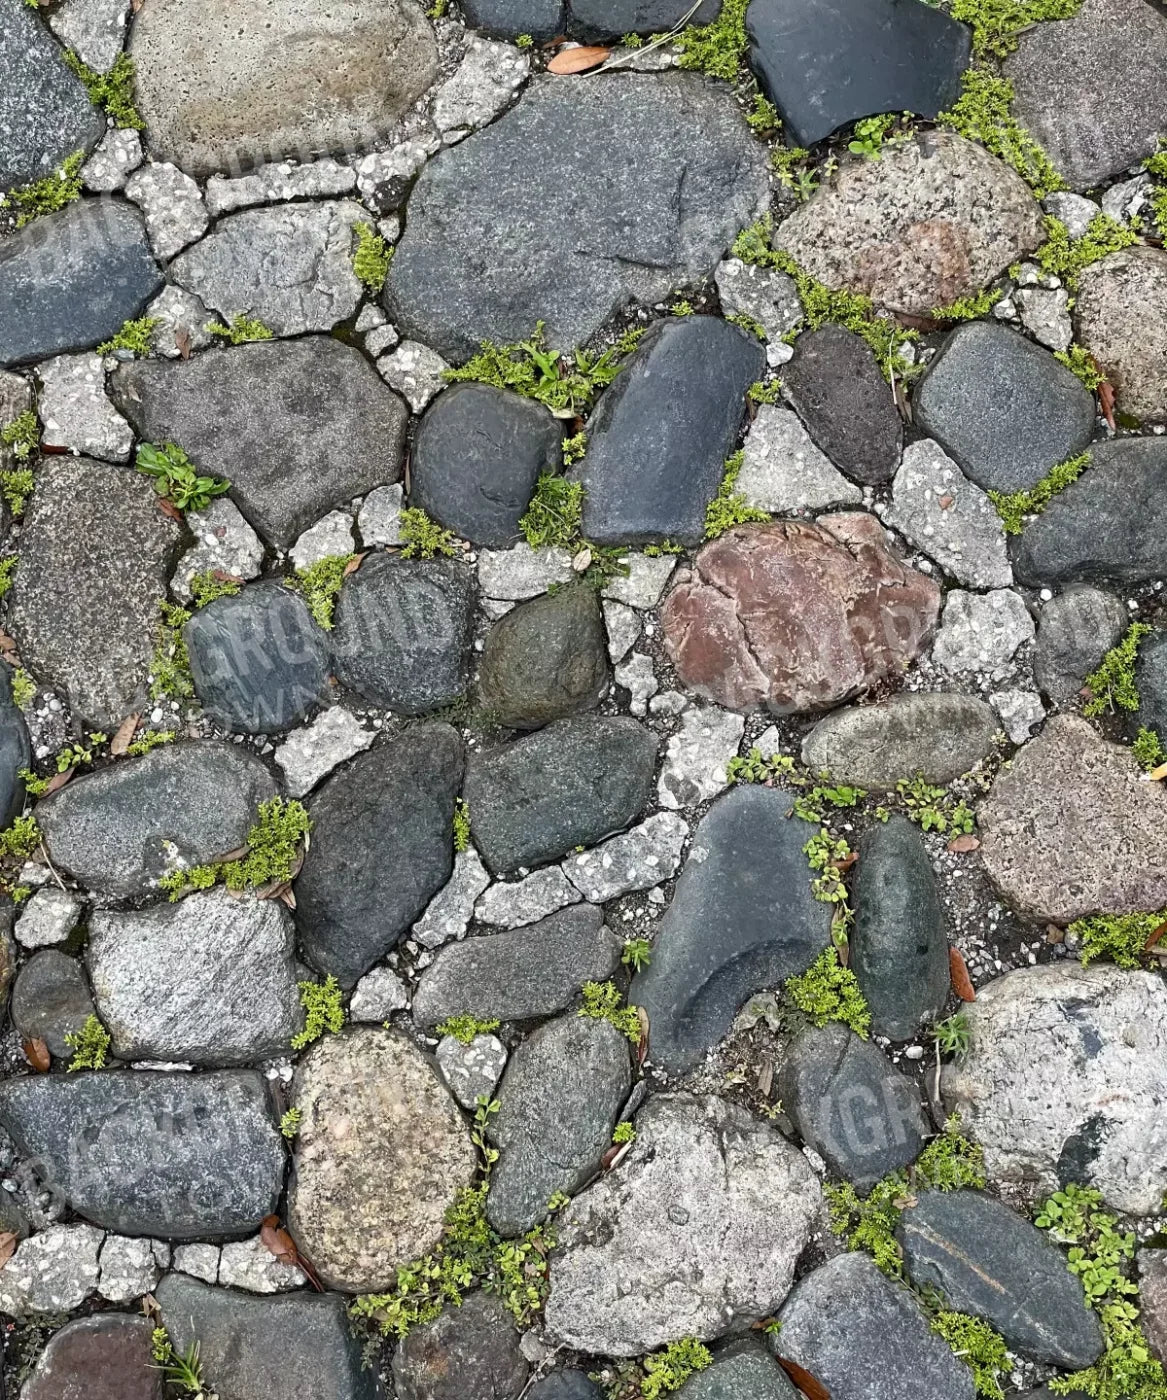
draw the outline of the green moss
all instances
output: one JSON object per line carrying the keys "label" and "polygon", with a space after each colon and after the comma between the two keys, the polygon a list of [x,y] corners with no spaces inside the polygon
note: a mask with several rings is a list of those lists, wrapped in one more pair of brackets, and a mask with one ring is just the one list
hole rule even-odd
{"label": "green moss", "polygon": [[101,108],[118,128],[144,130],[145,123],[134,103],[135,65],[133,58],[127,53],[122,52],[108,72],[99,73],[88,67],[74,51],[66,51],[64,60],[83,83],[93,104]]}
{"label": "green moss", "polygon": [[85,1069],[97,1071],[104,1068],[112,1039],[96,1015],[91,1014],[86,1020],[80,1030],[64,1035],[65,1042],[74,1053],[67,1071],[72,1072]]}
{"label": "green moss", "polygon": [[695,310],[691,302],[687,300],[679,300],[671,304],[669,310],[672,315],[680,317],[687,317],[695,314]]}
{"label": "green moss", "polygon": [[479,1019],[468,1013],[464,1013],[447,1018],[436,1026],[436,1030],[439,1035],[452,1037],[464,1045],[469,1045],[478,1035],[491,1033],[500,1028],[499,1019]]}
{"label": "green moss", "polygon": [[1042,147],[1021,126],[1011,112],[1014,92],[1010,82],[984,68],[972,67],[962,75],[962,94],[951,110],[940,114],[938,121],[958,134],[975,141],[1014,168],[1029,185],[1037,198],[1043,199],[1051,193],[1065,188],[1064,182]]}
{"label": "green moss", "polygon": [[1071,291],[1076,289],[1082,271],[1104,257],[1138,242],[1136,234],[1124,225],[1105,213],[1099,212],[1092,220],[1085,233],[1078,237],[1073,237],[1064,223],[1055,217],[1045,216],[1047,239],[1033,256],[1046,273],[1058,277]]}
{"label": "green moss", "polygon": [[941,1309],[931,1320],[932,1329],[947,1343],[953,1352],[972,1372],[977,1395],[987,1400],[1003,1400],[1004,1394],[1000,1381],[1001,1374],[1007,1375],[1011,1369],[1004,1340],[987,1322],[969,1315]]}
{"label": "green moss", "polygon": [[630,1121],[625,1120],[618,1123],[612,1132],[612,1143],[617,1144],[624,1144],[633,1142],[636,1137],[636,1130]]}
{"label": "green moss", "polygon": [[215,321],[207,323],[203,328],[207,333],[225,338],[231,345],[236,346],[247,343],[270,340],[274,338],[274,333],[261,321],[241,312],[233,316],[229,324]]}
{"label": "green moss", "polygon": [[755,381],[747,391],[747,397],[751,402],[761,405],[775,405],[781,401],[781,380],[774,380],[768,383],[761,381]]}
{"label": "green moss", "polygon": [[841,965],[834,948],[827,948],[804,973],[787,979],[784,985],[786,993],[797,1008],[810,1018],[815,1026],[822,1027],[832,1020],[843,1023],[863,1039],[867,1038],[870,1030],[871,1014],[853,972]]}
{"label": "green moss", "polygon": [[290,1107],[282,1116],[280,1122],[280,1130],[283,1137],[289,1140],[294,1139],[300,1127],[302,1120],[302,1111],[297,1107]]}
{"label": "green moss", "polygon": [[1091,465],[1092,455],[1087,451],[1054,467],[1045,477],[1029,490],[1007,493],[991,490],[987,493],[1001,519],[1006,534],[1020,534],[1024,528],[1027,517],[1042,513],[1054,496],[1074,482]]}
{"label": "green moss", "polygon": [[290,580],[291,586],[301,593],[314,620],[324,630],[332,630],[337,599],[350,565],[357,556],[351,554],[326,557],[317,561],[306,569],[298,570]]}
{"label": "green moss", "polygon": [[1156,730],[1142,726],[1132,746],[1132,754],[1144,769],[1151,770],[1161,765],[1167,757]]}
{"label": "green moss", "polygon": [[662,541],[654,542],[644,545],[642,552],[645,557],[654,558],[669,556],[677,557],[683,553],[683,547],[667,538]]}
{"label": "green moss", "polygon": [[295,1050],[299,1050],[319,1039],[326,1033],[338,1034],[344,1025],[344,1013],[341,990],[335,977],[330,973],[323,982],[303,981],[298,983],[301,1004],[305,1013],[305,1029],[292,1038],[291,1047]]}
{"label": "green moss", "polygon": [[554,474],[543,474],[538,479],[535,490],[527,509],[519,523],[526,542],[533,548],[552,546],[559,547],[573,547],[580,538],[584,494],[582,484]]}
{"label": "green moss", "polygon": [[14,574],[19,562],[19,555],[11,554],[0,559],[0,599],[4,598],[10,591],[14,581]]}
{"label": "green moss", "polygon": [[530,50],[534,45],[533,36],[527,33],[517,35],[515,41],[517,47],[522,50]]}
{"label": "green moss", "polygon": [[1081,961],[1084,967],[1097,960],[1108,960],[1123,968],[1136,969],[1145,966],[1148,944],[1152,937],[1167,921],[1167,910],[1160,913],[1092,916],[1078,920],[1069,925],[1069,932],[1077,936],[1081,944]]}
{"label": "green moss", "polygon": [[177,737],[177,730],[164,730],[148,729],[140,734],[134,741],[130,743],[126,751],[129,756],[142,756],[160,746],[173,742]]}
{"label": "green moss", "polygon": [[1167,146],[1160,137],[1161,149],[1144,162],[1144,168],[1151,174],[1155,181],[1149,192],[1152,209],[1152,215],[1158,232],[1161,237],[1167,237]]}
{"label": "green moss", "polygon": [[1133,623],[1128,628],[1121,641],[1106,653],[1097,669],[1086,677],[1085,686],[1091,693],[1091,699],[1083,706],[1083,715],[1093,717],[1120,709],[1132,712],[1138,710],[1140,702],[1135,676],[1135,668],[1141,643],[1153,630],[1147,623]]}
{"label": "green moss", "polygon": [[464,798],[458,798],[455,804],[452,826],[453,830],[453,845],[456,853],[463,853],[469,848],[471,837],[471,827],[469,806]]}
{"label": "green moss", "polygon": [[748,42],[745,25],[745,18],[749,0],[724,0],[718,18],[710,25],[686,27],[677,38],[678,66],[683,69],[697,71],[732,82],[736,79],[743,61]]}
{"label": "green moss", "polygon": [[394,251],[369,223],[358,222],[353,225],[357,242],[352,261],[354,274],[367,290],[378,295],[383,289],[392,260]]}
{"label": "green moss", "polygon": [[291,881],[296,873],[313,824],[306,810],[298,801],[275,797],[259,804],[256,821],[248,832],[246,855],[235,860],[177,870],[160,879],[160,887],[168,891],[172,902],[195,890],[206,889],[220,882],[235,891],[278,887]]}
{"label": "green moss", "polygon": [[400,511],[400,536],[404,546],[401,551],[402,557],[428,559],[438,556],[455,556],[459,551],[456,537],[451,530],[442,528],[420,508],[412,507]]}
{"label": "green moss", "polygon": [[684,1338],[669,1344],[661,1351],[646,1356],[641,1363],[644,1373],[640,1390],[641,1400],[658,1400],[661,1396],[678,1391],[687,1380],[713,1363],[712,1353],[696,1338]]}
{"label": "green moss", "polygon": [[196,608],[201,608],[220,598],[237,595],[241,590],[241,583],[234,578],[218,576],[215,571],[209,570],[193,575],[190,580],[190,589]]}
{"label": "green moss", "polygon": [[230,482],[225,479],[199,473],[195,465],[183,450],[171,441],[160,445],[145,442],[139,446],[136,458],[136,469],[152,479],[158,495],[169,500],[181,511],[206,509],[212,499],[230,490]]}
{"label": "green moss", "polygon": [[41,842],[41,832],[35,818],[31,816],[16,817],[9,827],[0,832],[0,859],[8,859],[21,862],[26,861],[36,852]]}
{"label": "green moss", "polygon": [[747,124],[760,135],[780,130],[782,125],[778,111],[774,104],[758,91],[752,97],[750,110],[746,117]]}
{"label": "green moss", "polygon": [[1068,350],[1055,352],[1055,359],[1067,368],[1092,392],[1096,391],[1105,380],[1105,376],[1099,368],[1092,354],[1081,345],[1073,344]]}
{"label": "green moss", "polygon": [[885,145],[901,144],[911,133],[911,115],[906,113],[902,119],[892,114],[882,114],[858,120],[855,124],[853,137],[847,145],[851,153],[869,160],[878,160]]}
{"label": "green moss", "polygon": [[15,518],[22,516],[35,486],[35,479],[32,471],[29,467],[0,472],[0,494]]}
{"label": "green moss", "polygon": [[1002,289],[987,289],[975,294],[961,298],[945,306],[933,308],[932,315],[935,319],[954,322],[972,321],[986,317],[1004,294]]}
{"label": "green moss", "polygon": [[639,1044],[641,1037],[641,1027],[640,1018],[635,1007],[624,1005],[623,998],[613,982],[598,983],[588,981],[582,987],[582,1006],[578,1014],[589,1018],[606,1020],[629,1039],[634,1045]]}
{"label": "green moss", "polygon": [[739,311],[730,314],[725,317],[728,322],[737,326],[764,343],[769,339],[765,327],[758,321],[743,311]]}
{"label": "green moss", "polygon": [[155,649],[151,662],[151,696],[156,699],[184,700],[193,698],[195,693],[188,652],[181,630],[193,615],[190,611],[161,599],[159,605],[160,617]]}
{"label": "green moss", "polygon": [[12,208],[17,211],[16,226],[22,228],[37,218],[57,212],[81,196],[82,184],[80,173],[84,158],[84,152],[79,151],[66,158],[54,172],[40,180],[12,190],[0,197],[0,208]]}
{"label": "green moss", "polygon": [[0,444],[12,448],[15,459],[19,462],[27,461],[37,449],[40,440],[39,423],[36,413],[31,409],[25,411],[0,430]]}
{"label": "green moss", "polygon": [[97,353],[105,355],[120,351],[130,352],[136,356],[146,357],[151,353],[154,332],[161,323],[158,318],[146,316],[133,320],[127,320],[113,337],[97,346]]}
{"label": "green moss", "polygon": [[744,461],[744,451],[739,449],[726,461],[723,479],[717,494],[707,507],[705,522],[705,538],[710,541],[736,526],[748,523],[766,523],[771,519],[768,513],[749,504],[745,498],[734,490]]}
{"label": "green moss", "polygon": [[12,677],[12,692],[13,700],[19,709],[26,710],[32,703],[35,698],[37,691],[36,683],[24,668],[16,667]]}
{"label": "green moss", "polygon": [[952,17],[969,25],[973,32],[973,52],[979,58],[1002,58],[1016,50],[1019,33],[1036,22],[1071,18],[1079,10],[1083,0],[951,0],[949,11]]}

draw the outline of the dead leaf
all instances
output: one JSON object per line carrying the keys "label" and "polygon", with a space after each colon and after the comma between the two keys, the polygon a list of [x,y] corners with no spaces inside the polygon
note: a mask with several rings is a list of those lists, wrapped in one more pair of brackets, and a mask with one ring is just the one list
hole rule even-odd
{"label": "dead leaf", "polygon": [[[191,332],[186,326],[177,327],[174,334],[175,344],[181,358],[185,360],[190,358],[192,346]],[[135,14],[144,0],[133,0],[133,6]]]}
{"label": "dead leaf", "polygon": [[17,1234],[10,1232],[1,1232],[0,1237],[0,1270],[2,1270],[15,1252],[18,1242]]}
{"label": "dead leaf", "polygon": [[612,49],[600,46],[578,46],[576,47],[563,49],[550,60],[547,71],[559,75],[577,74],[593,68],[606,61],[611,55]]}
{"label": "dead leaf", "polygon": [[643,1065],[649,1049],[649,1032],[650,1026],[649,1015],[645,1007],[637,1005],[635,1008],[640,1026],[641,1033],[637,1052],[638,1064]]}
{"label": "dead leaf", "polygon": [[184,521],[184,515],[171,501],[163,497],[158,497],[157,502],[158,508],[166,515],[172,519],[180,523]]}
{"label": "dead leaf", "polygon": [[772,1058],[768,1055],[763,1057],[762,1062],[758,1070],[756,1082],[759,1094],[765,1099],[769,1099],[772,1089],[774,1068]]}
{"label": "dead leaf", "polygon": [[19,665],[16,640],[0,629],[0,656],[11,665]]}
{"label": "dead leaf", "polygon": [[591,549],[585,546],[574,556],[571,562],[571,566],[573,571],[578,574],[582,574],[590,567],[593,557]]}
{"label": "dead leaf", "polygon": [[268,1215],[262,1222],[260,1236],[261,1242],[278,1261],[293,1267],[298,1264],[298,1252],[292,1237],[280,1224],[278,1215]]}
{"label": "dead leaf", "polygon": [[162,1317],[161,1308],[156,1299],[152,1293],[148,1293],[142,1297],[141,1303],[143,1315],[156,1322],[160,1322]]}
{"label": "dead leaf", "polygon": [[1046,925],[1046,942],[1051,945],[1057,945],[1064,942],[1065,931],[1057,925],[1051,924]]}
{"label": "dead leaf", "polygon": [[70,767],[64,771],[54,774],[47,784],[43,791],[43,796],[48,796],[64,787],[72,778],[76,771],[76,767]]}
{"label": "dead leaf", "polygon": [[979,838],[969,833],[963,833],[949,840],[946,850],[951,853],[968,853],[979,849],[981,844]]}
{"label": "dead leaf", "polygon": [[1148,776],[1150,781],[1161,781],[1167,777],[1167,762],[1157,766],[1149,772]]}
{"label": "dead leaf", "polygon": [[976,998],[976,993],[968,973],[967,966],[963,957],[959,950],[955,947],[949,946],[950,977],[953,990],[959,999],[966,1002],[974,1002]]}
{"label": "dead leaf", "polygon": [[355,555],[347,564],[343,572],[343,577],[347,577],[359,569],[368,552],[369,551]]}
{"label": "dead leaf", "polygon": [[1156,946],[1167,931],[1167,921],[1157,926],[1148,937],[1145,946],[1145,951],[1150,951]]}
{"label": "dead leaf", "polygon": [[134,713],[126,717],[117,730],[110,744],[110,756],[115,757],[124,756],[135,735],[141,717],[139,713]]}
{"label": "dead leaf", "polygon": [[48,1073],[51,1068],[51,1055],[46,1042],[40,1037],[31,1037],[22,1040],[22,1051],[27,1061],[32,1068],[39,1073]]}
{"label": "dead leaf", "polygon": [[815,1376],[797,1363],[778,1355],[777,1360],[793,1383],[808,1400],[831,1400],[830,1392]]}
{"label": "dead leaf", "polygon": [[851,869],[858,859],[858,853],[855,851],[850,851],[847,856],[833,862],[833,867],[838,873],[843,873]]}
{"label": "dead leaf", "polygon": [[1102,412],[1107,424],[1113,432],[1116,428],[1115,403],[1116,398],[1114,386],[1105,378],[1099,385],[1097,391]]}

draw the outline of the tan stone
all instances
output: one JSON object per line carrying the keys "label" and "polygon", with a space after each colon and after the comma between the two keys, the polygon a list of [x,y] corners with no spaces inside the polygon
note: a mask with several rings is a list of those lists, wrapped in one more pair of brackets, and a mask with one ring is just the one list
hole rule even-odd
{"label": "tan stone", "polygon": [[1075,311],[1079,340],[1094,356],[1114,386],[1120,410],[1141,420],[1167,421],[1167,253],[1151,247],[1134,246],[1105,257],[1082,272]]}

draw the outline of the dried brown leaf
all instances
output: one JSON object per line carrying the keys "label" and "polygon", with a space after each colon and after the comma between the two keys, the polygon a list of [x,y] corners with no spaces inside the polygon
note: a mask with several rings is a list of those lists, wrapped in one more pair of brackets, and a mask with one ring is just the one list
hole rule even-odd
{"label": "dried brown leaf", "polygon": [[162,512],[170,518],[180,523],[184,521],[184,514],[171,501],[163,497],[157,497],[157,503],[158,507]]}
{"label": "dried brown leaf", "polygon": [[43,796],[48,796],[64,787],[72,778],[76,771],[76,767],[71,767],[62,772],[55,773],[49,781],[43,791]]}
{"label": "dried brown leaf", "polygon": [[30,1037],[22,1040],[22,1050],[26,1060],[37,1073],[47,1073],[51,1068],[51,1054],[44,1039],[37,1037]]}
{"label": "dried brown leaf", "polygon": [[637,1051],[638,1059],[638,1064],[643,1064],[648,1054],[649,1046],[650,1021],[648,1011],[642,1006],[637,1005],[635,1008],[640,1026],[641,1033]]}
{"label": "dried brown leaf", "polygon": [[261,1222],[260,1241],[279,1262],[295,1267],[299,1264],[298,1250],[290,1234],[280,1224],[278,1215],[269,1215]]}
{"label": "dried brown leaf", "polygon": [[125,756],[137,730],[141,717],[139,713],[133,713],[125,718],[117,730],[110,744],[110,756],[115,757]]}
{"label": "dried brown leaf", "polygon": [[1113,432],[1117,427],[1115,411],[1116,396],[1114,386],[1105,378],[1100,384],[1097,391],[1101,409],[1106,422]]}
{"label": "dried brown leaf", "polygon": [[[176,329],[174,336],[175,344],[181,358],[185,360],[190,358],[192,347],[191,331],[186,327],[182,326]],[[145,0],[133,0],[133,7],[135,14]]]}
{"label": "dried brown leaf", "polygon": [[0,1232],[0,1270],[2,1270],[15,1252],[18,1242],[17,1234],[10,1232]]}
{"label": "dried brown leaf", "polygon": [[612,49],[601,46],[578,46],[561,50],[548,64],[547,71],[559,75],[567,75],[580,73],[595,67],[604,62],[611,56]]}
{"label": "dried brown leaf", "polygon": [[976,998],[976,993],[970,978],[964,958],[958,949],[950,946],[949,950],[950,976],[953,990],[958,998],[966,1002],[974,1002]]}
{"label": "dried brown leaf", "polygon": [[968,833],[963,833],[952,838],[946,847],[949,853],[968,853],[979,849],[981,842],[976,836]]}
{"label": "dried brown leaf", "polygon": [[368,551],[355,555],[346,566],[343,572],[343,576],[346,577],[354,573],[360,568]]}
{"label": "dried brown leaf", "polygon": [[831,1400],[830,1392],[813,1374],[794,1361],[778,1355],[777,1360],[797,1389],[809,1400]]}

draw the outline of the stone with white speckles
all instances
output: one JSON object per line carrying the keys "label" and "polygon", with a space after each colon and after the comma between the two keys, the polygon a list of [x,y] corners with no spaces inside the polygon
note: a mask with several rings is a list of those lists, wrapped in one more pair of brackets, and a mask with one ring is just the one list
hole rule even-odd
{"label": "stone with white speckles", "polygon": [[394,546],[404,543],[401,533],[400,517],[404,502],[403,487],[398,483],[376,488],[368,493],[357,516],[357,528],[364,546]]}
{"label": "stone with white speckles", "polygon": [[49,26],[66,49],[74,51],[87,66],[98,73],[106,73],[112,68],[122,51],[130,9],[129,0],[63,0],[48,15]]}
{"label": "stone with white speckles", "polygon": [[187,512],[186,523],[195,536],[195,543],[180,560],[171,581],[172,590],[184,603],[191,600],[190,581],[196,575],[207,572],[219,572],[245,580],[258,577],[262,566],[264,547],[258,536],[229,499],[222,496],[212,500],[204,510]]}
{"label": "stone with white speckles", "polygon": [[836,504],[858,504],[862,499],[862,491],[839,472],[812,440],[796,414],[790,410],[776,405],[762,405],[746,437],[742,466],[735,487],[751,506],[775,513],[789,514],[802,509],[817,510]]}
{"label": "stone with white speckles", "polygon": [[347,194],[355,188],[357,181],[356,170],[328,157],[302,165],[280,162],[264,165],[244,175],[232,178],[215,175],[207,180],[205,197],[208,210],[214,218],[244,208],[302,198],[328,198]]}
{"label": "stone with white speckles", "polygon": [[568,857],[563,863],[562,870],[589,903],[600,904],[631,892],[650,888],[672,877],[679,866],[683,845],[689,834],[686,822],[674,812],[663,812],[651,816],[642,823],[586,852]]}
{"label": "stone with white speckles", "polygon": [[353,529],[353,517],[347,512],[336,510],[330,512],[300,535],[289,551],[295,569],[304,570],[326,558],[351,554],[354,548]]}
{"label": "stone with white speckles", "polygon": [[141,208],[152,247],[159,260],[167,261],[200,238],[209,225],[210,219],[198,184],[174,165],[167,163],[146,163],[128,179],[125,188],[126,195]]}
{"label": "stone with white speckles", "polygon": [[473,36],[459,66],[452,76],[438,88],[433,103],[434,123],[448,141],[487,124],[504,109],[527,78],[530,66],[529,57],[514,46]]}
{"label": "stone with white speckles", "polygon": [[744,717],[712,706],[691,709],[682,715],[680,731],[668,739],[665,761],[658,782],[658,798],[663,807],[674,809],[707,801],[727,787],[726,765],[737,753],[744,730]]}
{"label": "stone with white speckles", "polygon": [[213,318],[200,298],[179,287],[168,284],[147,308],[146,315],[157,321],[152,334],[152,346],[163,358],[174,359],[208,347],[213,342],[213,336],[204,328]]}
{"label": "stone with white speckles", "polygon": [[762,325],[770,342],[778,342],[803,319],[803,311],[793,279],[785,273],[748,263],[732,257],[721,262],[714,273],[723,311],[726,315],[743,313]]}
{"label": "stone with white speckles", "polygon": [[647,712],[648,703],[660,687],[655,675],[652,658],[644,653],[633,652],[627,661],[615,668],[614,677],[617,684],[630,693],[630,709],[633,715],[642,716]]}
{"label": "stone with white speckles", "polygon": [[271,1294],[285,1292],[306,1285],[305,1275],[299,1268],[279,1261],[257,1235],[244,1240],[228,1242],[222,1246],[219,1263],[218,1278],[219,1285],[239,1288],[252,1293]]}
{"label": "stone with white speckles", "polygon": [[81,175],[84,186],[95,193],[110,193],[123,189],[130,176],[142,163],[143,153],[140,134],[136,130],[115,128],[109,131],[82,168]]}
{"label": "stone with white speckles", "polygon": [[106,1236],[100,1251],[100,1279],[98,1290],[105,1299],[114,1303],[131,1302],[152,1291],[169,1261],[169,1247],[164,1243],[144,1238],[133,1238],[112,1234]]}
{"label": "stone with white speckles", "polygon": [[348,759],[370,747],[374,741],[375,733],[363,727],[349,711],[340,706],[333,706],[325,710],[308,725],[292,732],[276,751],[275,760],[284,773],[286,789],[292,797],[303,797],[325,776]]}
{"label": "stone with white speckles", "polygon": [[379,966],[364,975],[356,985],[350,1002],[349,1017],[353,1022],[370,1021],[384,1022],[393,1012],[408,1009],[410,993],[401,979],[390,967]]}
{"label": "stone with white speckles", "polygon": [[476,850],[471,847],[455,856],[453,872],[450,879],[430,902],[422,916],[412,927],[412,937],[425,947],[436,948],[449,941],[464,937],[474,912],[475,901],[490,884],[490,878]]}
{"label": "stone with white speckles", "polygon": [[475,918],[486,924],[509,929],[533,923],[570,904],[579,903],[580,895],[558,867],[553,866],[535,872],[516,883],[499,882],[490,887],[478,901],[474,908]]}
{"label": "stone with white speckles", "polygon": [[383,356],[376,362],[378,370],[386,381],[403,395],[414,413],[420,413],[444,387],[442,375],[450,366],[437,352],[419,342],[406,340],[392,353]]}
{"label": "stone with white speckles", "polygon": [[991,700],[1011,741],[1016,744],[1022,744],[1030,737],[1034,728],[1045,719],[1045,710],[1040,697],[1036,691],[1021,689],[1009,689],[993,693]]}
{"label": "stone with white speckles", "polygon": [[615,664],[623,660],[641,635],[642,627],[641,619],[633,608],[615,601],[605,600],[602,605],[608,643],[609,658]]}
{"label": "stone with white speckles", "polygon": [[54,946],[65,942],[79,921],[82,909],[80,901],[71,894],[55,887],[46,887],[36,892],[23,907],[15,926],[16,939],[23,947],[31,949]]}
{"label": "stone with white speckles", "polygon": [[956,674],[990,670],[1008,664],[1019,647],[1035,637],[1035,626],[1021,597],[1007,588],[981,595],[954,589],[946,597],[940,628],[932,652],[934,661],[950,673]]}
{"label": "stone with white speckles", "polygon": [[41,384],[39,411],[43,425],[42,442],[45,447],[64,448],[79,454],[113,462],[128,461],[133,445],[133,430],[105,395],[105,376],[101,356],[95,353],[59,356],[38,367]]}
{"label": "stone with white speckles", "polygon": [[487,598],[505,601],[519,601],[547,591],[553,584],[563,584],[572,580],[571,553],[565,549],[550,547],[535,549],[523,543],[508,550],[494,551],[483,549],[478,554],[479,587]]}
{"label": "stone with white speckles", "polygon": [[173,1268],[178,1271],[212,1284],[217,1281],[220,1255],[219,1246],[209,1244],[196,1243],[176,1247],[173,1256]]}
{"label": "stone with white speckles", "polygon": [[650,609],[656,606],[676,565],[676,556],[667,553],[655,556],[639,553],[622,555],[619,562],[629,569],[628,575],[615,575],[604,586],[603,593],[605,597],[642,610]]}
{"label": "stone with white speckles", "polygon": [[89,1225],[52,1226],[22,1241],[0,1274],[0,1311],[19,1317],[40,1313],[60,1313],[76,1309],[96,1290],[99,1276],[98,1252],[105,1233]]}
{"label": "stone with white speckles", "polygon": [[437,1047],[436,1056],[440,1073],[453,1094],[464,1108],[474,1110],[480,1097],[491,1098],[507,1063],[507,1050],[500,1040],[492,1034],[479,1034],[467,1045],[451,1035],[444,1036]]}

